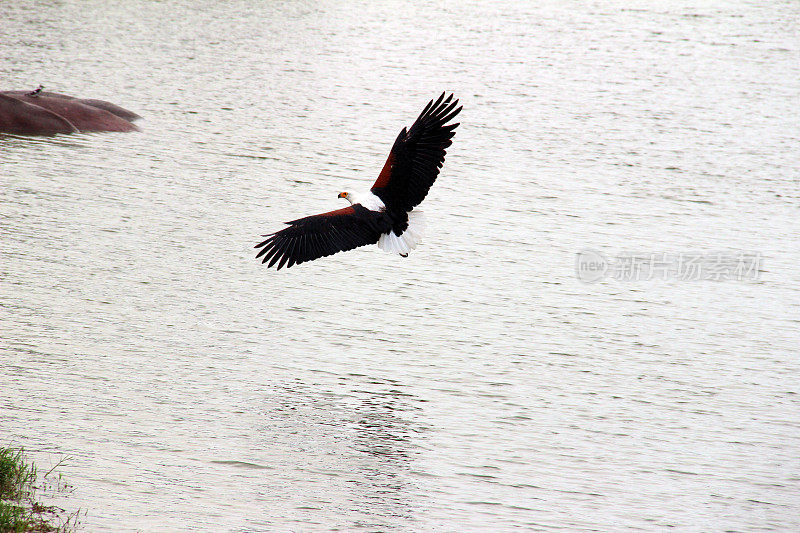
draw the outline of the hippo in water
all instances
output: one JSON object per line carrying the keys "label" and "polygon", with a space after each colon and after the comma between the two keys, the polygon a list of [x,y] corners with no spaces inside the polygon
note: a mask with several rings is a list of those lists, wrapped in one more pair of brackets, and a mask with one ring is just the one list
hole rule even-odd
{"label": "hippo in water", "polygon": [[0,91],[0,133],[9,133],[25,135],[49,135],[59,133],[92,132],[102,131],[113,132],[139,131],[139,128],[131,122],[142,117],[130,111],[109,102],[91,99],[81,99],[57,93],[43,91],[41,86],[34,91]]}

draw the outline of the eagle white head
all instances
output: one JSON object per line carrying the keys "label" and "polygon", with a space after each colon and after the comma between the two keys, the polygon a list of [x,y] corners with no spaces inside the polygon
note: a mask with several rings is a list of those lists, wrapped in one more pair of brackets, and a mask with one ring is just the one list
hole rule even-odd
{"label": "eagle white head", "polygon": [[380,198],[370,191],[365,192],[367,193],[355,193],[343,192],[339,193],[338,198],[345,198],[351,205],[360,204],[367,209],[373,211],[381,211],[385,209],[385,204]]}

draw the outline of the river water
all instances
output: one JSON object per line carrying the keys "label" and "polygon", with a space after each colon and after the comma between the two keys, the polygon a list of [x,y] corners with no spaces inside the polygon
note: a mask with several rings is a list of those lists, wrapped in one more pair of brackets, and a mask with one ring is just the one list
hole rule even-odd
{"label": "river water", "polygon": [[[61,470],[75,491],[57,500],[64,508],[86,510],[85,531],[258,531],[795,531],[800,530],[800,313],[799,180],[800,8],[796,2],[597,2],[407,4],[399,2],[64,2],[0,4],[1,89],[35,88],[112,101],[143,115],[142,133],[0,138],[0,444],[24,446],[43,469],[67,457]],[[455,92],[465,107],[442,174],[423,205],[429,227],[423,244],[405,260],[368,247],[277,272],[254,260],[253,244],[287,220],[344,206],[337,193],[369,187],[398,132],[443,90]],[[692,253],[719,267],[719,254],[748,261],[746,270],[679,270]],[[579,257],[601,258],[600,278],[575,271]],[[624,271],[631,257],[644,258],[644,268]],[[675,267],[655,271],[653,256]]]}

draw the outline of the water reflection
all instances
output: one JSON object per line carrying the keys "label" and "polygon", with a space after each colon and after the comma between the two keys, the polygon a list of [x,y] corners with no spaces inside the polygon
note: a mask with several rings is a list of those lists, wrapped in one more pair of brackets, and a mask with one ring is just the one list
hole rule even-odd
{"label": "water reflection", "polygon": [[[334,387],[330,377],[314,382],[297,378],[278,387],[279,392],[270,409],[266,411],[258,428],[265,451],[291,449],[297,454],[285,466],[294,471],[292,483],[320,482],[325,489],[311,489],[308,494],[294,501],[293,507],[299,522],[309,520],[314,512],[322,510],[338,513],[356,528],[389,528],[397,518],[412,519],[415,513],[414,485],[410,476],[411,465],[420,447],[419,438],[425,433],[425,427],[418,417],[421,399],[405,390],[405,386],[397,380],[372,377],[360,374],[348,374],[336,378]],[[284,459],[273,458],[280,465]]]}
{"label": "water reflection", "polygon": [[403,392],[401,384],[394,380],[373,380],[368,381],[373,389],[361,391],[361,397],[355,411],[357,417],[353,448],[366,456],[359,466],[360,477],[369,481],[361,484],[354,498],[355,502],[354,509],[374,517],[374,522],[355,523],[367,527],[388,527],[396,521],[378,522],[377,517],[396,517],[411,519],[414,515],[414,508],[411,502],[411,495],[415,487],[409,476],[410,466],[419,449],[418,437],[426,430],[419,416],[420,399],[414,395]]}

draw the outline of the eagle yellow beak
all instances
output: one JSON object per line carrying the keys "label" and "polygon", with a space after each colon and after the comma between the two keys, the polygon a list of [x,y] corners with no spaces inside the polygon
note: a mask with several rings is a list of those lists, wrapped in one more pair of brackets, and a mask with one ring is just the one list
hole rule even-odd
{"label": "eagle yellow beak", "polygon": [[348,194],[347,192],[341,192],[340,194],[339,192],[338,198],[345,198],[349,195]]}

